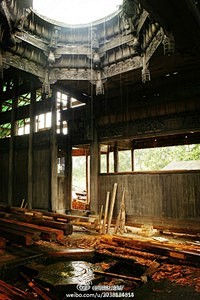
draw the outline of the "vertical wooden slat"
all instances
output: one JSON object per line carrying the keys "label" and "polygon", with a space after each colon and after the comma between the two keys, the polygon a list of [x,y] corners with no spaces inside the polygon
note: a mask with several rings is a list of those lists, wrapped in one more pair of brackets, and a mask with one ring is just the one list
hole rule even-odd
{"label": "vertical wooden slat", "polygon": [[106,194],[106,199],[105,210],[104,214],[103,229],[103,234],[106,234],[107,228],[106,229],[108,214],[109,202],[110,198],[110,194],[109,190]]}
{"label": "vertical wooden slat", "polygon": [[116,198],[117,187],[117,183],[114,183],[112,195],[110,206],[109,214],[108,219],[108,227],[107,232],[110,233],[110,229],[112,220],[114,207]]}

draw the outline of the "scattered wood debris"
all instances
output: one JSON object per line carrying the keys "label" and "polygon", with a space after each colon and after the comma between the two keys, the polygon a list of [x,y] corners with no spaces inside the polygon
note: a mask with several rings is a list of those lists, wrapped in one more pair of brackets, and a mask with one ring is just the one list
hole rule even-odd
{"label": "scattered wood debris", "polygon": [[20,299],[23,300],[32,300],[33,298],[33,296],[30,296],[32,295],[25,292],[18,288],[14,287],[14,286],[9,284],[4,281],[0,280],[0,295],[1,299],[14,300]]}
{"label": "scattered wood debris", "polygon": [[195,291],[200,292],[200,269],[198,268],[188,266],[167,264],[165,263],[161,265],[161,267],[153,274],[152,279],[155,281],[159,281],[165,279],[171,280],[170,281],[180,285],[186,285],[195,287]]}

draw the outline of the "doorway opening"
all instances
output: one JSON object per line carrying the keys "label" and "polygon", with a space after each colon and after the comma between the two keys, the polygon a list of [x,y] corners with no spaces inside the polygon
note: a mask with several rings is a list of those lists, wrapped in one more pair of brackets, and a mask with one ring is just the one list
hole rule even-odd
{"label": "doorway opening", "polygon": [[86,148],[73,148],[72,155],[72,203],[71,208],[77,210],[89,210],[90,199],[89,190],[89,151],[86,146]]}

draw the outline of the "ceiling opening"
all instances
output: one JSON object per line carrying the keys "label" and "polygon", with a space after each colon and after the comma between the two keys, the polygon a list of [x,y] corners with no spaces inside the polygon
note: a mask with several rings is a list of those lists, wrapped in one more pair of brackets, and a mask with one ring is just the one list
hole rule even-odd
{"label": "ceiling opening", "polygon": [[123,0],[103,0],[99,1],[95,0],[60,0],[56,1],[52,0],[33,0],[33,8],[39,13],[51,19],[68,24],[83,24],[90,23],[105,17],[115,12],[122,4]]}

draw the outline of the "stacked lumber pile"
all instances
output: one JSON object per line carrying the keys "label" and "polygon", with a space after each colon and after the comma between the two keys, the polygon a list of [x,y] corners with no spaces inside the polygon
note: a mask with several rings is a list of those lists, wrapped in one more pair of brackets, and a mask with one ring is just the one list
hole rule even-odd
{"label": "stacked lumber pile", "polygon": [[64,214],[43,211],[37,210],[31,210],[29,209],[16,207],[0,206],[0,217],[3,216],[13,217],[13,214],[16,219],[21,221],[35,224],[63,230],[65,235],[72,235],[73,225],[81,226],[85,227],[89,229],[96,230],[98,223],[98,216],[95,215],[85,216],[69,214],[68,215]]}
{"label": "stacked lumber pile", "polygon": [[[0,236],[5,239],[13,242],[28,246],[32,245],[35,241],[42,240],[54,242],[56,241],[60,241],[67,235],[72,234],[73,227],[72,226],[65,217],[66,216],[54,213],[45,213],[26,209],[22,208],[8,207],[0,207],[0,223],[1,229]],[[1,241],[0,244],[1,247]]]}

